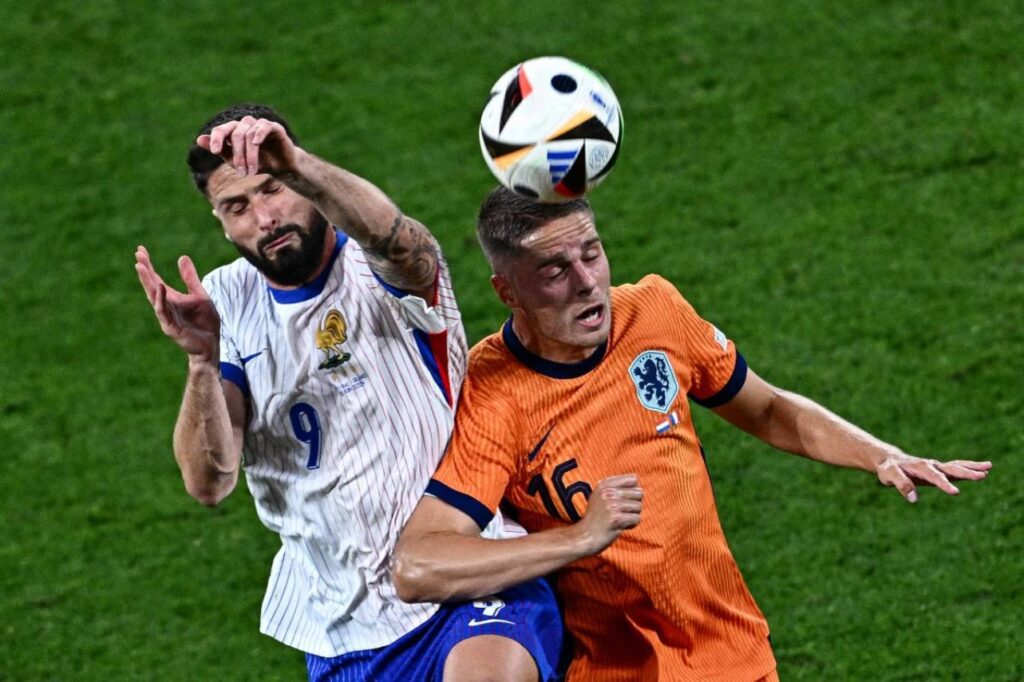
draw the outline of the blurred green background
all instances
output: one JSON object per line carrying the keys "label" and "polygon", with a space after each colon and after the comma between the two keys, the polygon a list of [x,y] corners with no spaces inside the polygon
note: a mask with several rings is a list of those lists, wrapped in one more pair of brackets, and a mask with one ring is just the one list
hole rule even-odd
{"label": "blurred green background", "polygon": [[863,473],[840,471],[774,452],[703,412],[699,421],[726,533],[749,586],[769,619],[783,680],[1024,680],[1024,533],[1021,476],[1024,351],[1024,7],[1020,2],[915,0],[564,3],[518,2],[77,2],[23,3],[0,0],[0,222],[3,226],[0,302],[0,680],[302,680],[303,656],[258,634],[258,611],[277,537],[260,526],[243,485],[219,509],[205,509],[184,494],[169,440],[184,379],[184,358],[161,335],[133,271],[133,248],[143,242],[170,280],[178,254],[189,253],[203,273],[236,257],[184,170],[185,151],[199,125],[225,104],[244,100],[271,103],[288,117],[306,148],[371,179],[435,231],[448,254],[471,342],[496,328],[504,317],[471,232],[475,210],[493,182],[480,156],[475,126],[490,85],[506,69],[527,57],[561,53],[591,66],[610,79],[623,105],[628,131],[617,167],[592,198],[618,284],[657,271],[676,283],[698,310],[730,335],[762,377],[805,393],[908,451],[932,457],[994,459],[993,476],[954,499],[927,490],[913,507]]}

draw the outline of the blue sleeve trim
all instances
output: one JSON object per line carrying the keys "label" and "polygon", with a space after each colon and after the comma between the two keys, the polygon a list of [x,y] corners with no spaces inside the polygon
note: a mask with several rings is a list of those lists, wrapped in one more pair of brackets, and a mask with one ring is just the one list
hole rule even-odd
{"label": "blue sleeve trim", "polygon": [[392,295],[398,298],[402,298],[410,294],[410,292],[403,290],[388,283],[384,280],[374,271],[373,275],[381,286]]}
{"label": "blue sleeve trim", "polygon": [[483,531],[495,515],[486,506],[471,496],[457,491],[434,479],[431,479],[426,489],[426,493],[431,495],[458,509],[473,519]]}
{"label": "blue sleeve trim", "polygon": [[714,408],[723,405],[731,400],[740,391],[744,384],[748,373],[748,367],[744,357],[737,351],[735,365],[731,377],[723,388],[715,394],[705,399],[700,399],[691,395],[690,397],[699,405],[706,408]]}
{"label": "blue sleeve trim", "polygon": [[220,362],[220,369],[221,378],[235,384],[242,392],[247,399],[251,397],[247,378],[242,368],[233,364],[225,362]]}

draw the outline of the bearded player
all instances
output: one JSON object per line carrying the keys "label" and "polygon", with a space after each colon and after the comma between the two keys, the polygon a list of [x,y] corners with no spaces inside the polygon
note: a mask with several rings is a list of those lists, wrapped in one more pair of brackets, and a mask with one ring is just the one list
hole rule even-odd
{"label": "bearded player", "polygon": [[559,655],[561,625],[549,586],[533,582],[461,606],[407,605],[398,599],[387,567],[397,537],[438,463],[449,435],[466,359],[465,340],[447,269],[435,240],[421,223],[403,214],[375,185],[300,148],[286,122],[267,106],[239,105],[220,112],[203,127],[187,158],[194,180],[242,258],[200,279],[189,257],[178,261],[187,292],[170,289],[153,268],[146,249],[138,247],[136,271],[164,332],[188,355],[188,376],[172,444],[188,492],[204,504],[215,505],[233,490],[243,467],[261,521],[281,537],[262,610],[261,631],[306,653],[310,680],[548,680]]}

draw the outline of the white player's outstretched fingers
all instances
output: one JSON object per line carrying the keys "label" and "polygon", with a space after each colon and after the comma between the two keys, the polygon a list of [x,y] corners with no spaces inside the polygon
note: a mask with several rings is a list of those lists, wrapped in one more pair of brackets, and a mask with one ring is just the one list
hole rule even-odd
{"label": "white player's outstretched fingers", "polygon": [[[220,125],[211,130],[209,137],[209,143],[208,152],[224,157],[224,153],[225,141],[229,139],[235,128],[239,125],[239,121],[231,121]],[[201,135],[197,142],[202,139]]]}
{"label": "white player's outstretched fingers", "polygon": [[259,119],[255,125],[255,129],[249,141],[258,147],[258,156],[257,161],[260,167],[260,172],[279,175],[293,169],[296,161],[295,157],[297,149],[289,137],[283,126],[278,123],[264,119]]}
{"label": "white player's outstretched fingers", "polygon": [[231,164],[240,175],[247,175],[246,158],[246,135],[250,127],[256,121],[250,116],[245,116],[233,130],[229,138],[232,150]]}
{"label": "white player's outstretched fingers", "polygon": [[150,304],[153,305],[155,298],[155,290],[153,286],[149,270],[142,254],[137,250],[135,269],[141,285],[145,293]]}
{"label": "white player's outstretched fingers", "polygon": [[254,123],[247,131],[245,137],[245,163],[247,175],[256,175],[260,170],[259,156],[260,154],[260,142],[256,141],[257,136],[261,129],[263,121],[259,120]]}
{"label": "white player's outstretched fingers", "polygon": [[135,269],[149,301],[151,305],[155,304],[158,286],[163,284],[163,281],[152,266],[148,252],[143,246],[138,246],[136,253],[136,262]]}
{"label": "white player's outstretched fingers", "polygon": [[178,266],[181,277],[186,286],[189,293],[200,296],[208,299],[208,295],[203,286],[197,272],[194,264],[189,256],[182,255],[178,261]]}
{"label": "white player's outstretched fingers", "polygon": [[150,283],[148,271],[146,269],[142,264],[136,263],[135,268],[138,277],[148,301],[152,307],[155,302],[155,288]]}
{"label": "white player's outstretched fingers", "polygon": [[253,141],[258,145],[262,144],[272,133],[286,138],[283,127],[278,123],[264,119],[260,119],[260,124],[253,134]]}
{"label": "white player's outstretched fingers", "polygon": [[170,309],[167,303],[167,287],[161,283],[157,288],[154,303],[154,311],[164,333],[170,337],[175,338],[179,332],[176,317]]}

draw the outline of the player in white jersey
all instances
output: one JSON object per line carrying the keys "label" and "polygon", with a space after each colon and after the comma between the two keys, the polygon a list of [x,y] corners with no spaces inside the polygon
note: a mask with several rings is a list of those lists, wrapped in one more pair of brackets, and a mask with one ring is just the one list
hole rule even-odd
{"label": "player in white jersey", "polygon": [[164,332],[188,354],[188,379],[174,434],[174,451],[189,494],[212,506],[232,491],[243,468],[261,521],[281,536],[262,610],[261,631],[306,653],[310,680],[500,679],[531,680],[552,678],[561,646],[561,625],[549,587],[543,582],[456,607],[405,604],[397,598],[388,566],[394,544],[438,464],[451,431],[454,408],[466,366],[466,343],[447,269],[434,237],[418,222],[406,216],[374,185],[301,149],[284,120],[266,106],[238,105],[222,111],[204,126],[188,156],[193,178],[243,258],[211,272],[202,282],[188,256],[177,263],[187,291],[171,290],[153,268],[146,248],[138,247],[136,270]]}

